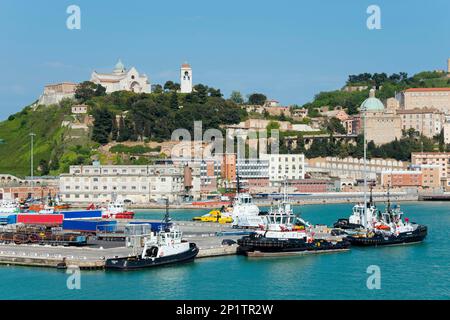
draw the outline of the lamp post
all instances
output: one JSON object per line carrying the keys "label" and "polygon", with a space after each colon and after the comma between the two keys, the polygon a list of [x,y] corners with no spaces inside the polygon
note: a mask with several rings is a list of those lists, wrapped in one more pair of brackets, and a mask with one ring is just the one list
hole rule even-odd
{"label": "lamp post", "polygon": [[[34,136],[36,136],[36,134],[32,133],[30,133],[31,142],[30,151],[30,169],[31,183],[31,187],[35,186],[34,185],[34,179],[33,160],[33,150],[34,140]],[[33,193],[33,190],[32,191]]]}
{"label": "lamp post", "polygon": [[364,160],[363,158],[364,164],[364,217],[365,221],[364,225],[366,225],[367,221],[367,150],[366,129],[366,106],[363,106],[361,112],[362,110],[363,122],[363,140]]}

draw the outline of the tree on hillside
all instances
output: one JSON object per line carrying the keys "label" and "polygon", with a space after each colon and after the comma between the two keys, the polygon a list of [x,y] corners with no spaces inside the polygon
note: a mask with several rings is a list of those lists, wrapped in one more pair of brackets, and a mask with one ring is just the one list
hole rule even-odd
{"label": "tree on hillside", "polygon": [[232,91],[232,92],[229,99],[233,102],[239,105],[244,103],[244,100],[242,94],[238,91]]}
{"label": "tree on hillside", "polygon": [[85,81],[77,85],[75,92],[75,98],[82,103],[83,103],[92,98],[96,96],[102,96],[106,95],[106,88],[100,85],[101,84],[96,84],[90,81]]}
{"label": "tree on hillside", "polygon": [[199,103],[203,104],[206,103],[208,94],[208,87],[202,84],[198,84],[194,86],[194,94],[196,98],[197,98]]}
{"label": "tree on hillside", "polygon": [[168,80],[170,81],[167,81],[164,85],[164,90],[167,91],[178,91],[180,88],[180,84],[176,83],[173,83],[175,82]]}
{"label": "tree on hillside", "polygon": [[130,140],[131,135],[130,131],[130,127],[127,124],[124,117],[121,115],[119,119],[119,124],[118,133],[117,142],[122,142]]}
{"label": "tree on hillside", "polygon": [[271,129],[272,130],[279,130],[280,128],[280,124],[276,121],[270,121],[267,126],[266,129],[270,134]]}
{"label": "tree on hillside", "polygon": [[325,126],[328,132],[331,133],[335,133],[344,134],[346,133],[346,129],[345,128],[342,124],[340,120],[335,117],[333,117],[326,121]]}
{"label": "tree on hillside", "polygon": [[254,105],[262,105],[266,102],[267,98],[264,94],[258,93],[254,93],[250,95],[248,100],[249,104]]}
{"label": "tree on hillside", "polygon": [[211,87],[208,88],[208,93],[210,97],[218,97],[220,98],[224,95],[222,94],[220,89],[216,89]]}
{"label": "tree on hillside", "polygon": [[112,125],[111,134],[111,138],[113,141],[117,140],[118,136],[118,129],[117,120],[115,116],[113,116],[112,119]]}
{"label": "tree on hillside", "polygon": [[49,166],[47,160],[43,159],[42,158],[39,162],[39,164],[38,168],[42,176],[48,175],[50,171]]}
{"label": "tree on hillside", "polygon": [[159,94],[161,94],[163,91],[163,87],[159,84],[154,84],[156,85],[152,85],[152,93]]}
{"label": "tree on hillside", "polygon": [[112,129],[112,121],[114,114],[104,107],[94,109],[93,113],[94,119],[94,123],[92,135],[92,140],[93,140],[101,144],[105,144],[108,143],[109,139]]}
{"label": "tree on hillside", "polygon": [[170,99],[170,103],[171,109],[176,110],[178,110],[179,106],[178,103],[178,96],[176,92],[174,90],[171,94]]}

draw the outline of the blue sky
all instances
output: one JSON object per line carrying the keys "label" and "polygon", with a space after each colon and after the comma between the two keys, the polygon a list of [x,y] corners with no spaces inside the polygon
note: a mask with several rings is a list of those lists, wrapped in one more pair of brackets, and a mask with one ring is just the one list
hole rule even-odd
{"label": "blue sky", "polygon": [[[286,104],[304,104],[320,91],[340,88],[350,74],[365,72],[395,72],[404,71],[410,74],[424,70],[444,69],[450,53],[450,1],[446,0],[371,0],[265,1],[261,0],[127,1],[103,0],[42,0],[38,1],[0,0],[0,120],[20,110],[39,96],[45,84],[63,81],[88,81],[92,70],[105,71],[111,70],[119,57],[127,67],[133,66],[150,77],[152,83],[163,83],[167,80],[177,80],[179,65],[187,60],[192,66],[194,82],[221,88],[227,97],[232,90],[240,90],[244,95],[254,92],[261,92]],[[367,8],[371,3],[381,7],[382,30],[368,30],[366,26]],[[81,7],[81,30],[67,30],[66,25],[66,9],[71,3]]]}

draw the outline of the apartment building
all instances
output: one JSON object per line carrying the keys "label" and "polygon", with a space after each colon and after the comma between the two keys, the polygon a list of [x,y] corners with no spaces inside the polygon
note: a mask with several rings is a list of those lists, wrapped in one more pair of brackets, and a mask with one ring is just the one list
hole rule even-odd
{"label": "apartment building", "polygon": [[403,187],[422,187],[422,171],[409,171],[405,170],[403,171],[383,171],[381,174],[381,185],[384,187],[402,188]]}
{"label": "apartment building", "polygon": [[262,154],[260,158],[269,162],[269,178],[271,186],[277,186],[281,185],[286,178],[289,180],[300,180],[305,178],[305,158],[303,154]]}
{"label": "apartment building", "polygon": [[398,110],[397,113],[401,118],[402,125],[401,123],[402,130],[414,129],[414,130],[419,132],[423,135],[427,137],[431,138],[436,135],[440,134],[445,122],[445,114],[437,109],[433,108],[424,108],[420,109],[416,108],[414,109],[410,109]]}
{"label": "apartment building", "polygon": [[192,168],[192,182],[188,189],[185,185],[185,166],[181,164],[177,165],[167,163],[152,165],[101,165],[79,166],[71,166],[68,174],[61,174],[59,188],[63,200],[69,202],[103,202],[110,201],[114,193],[118,198],[131,200],[136,203],[146,203],[154,201],[158,201],[164,198],[168,198],[170,202],[180,201],[187,196],[198,197],[200,191],[199,168]]}
{"label": "apartment building", "polygon": [[421,167],[431,165],[438,168],[433,170],[439,170],[439,174],[440,186],[446,190],[446,191],[450,191],[450,181],[449,177],[450,163],[450,152],[418,152],[416,153],[412,153],[411,157],[411,161],[412,165]]}
{"label": "apartment building", "polygon": [[440,111],[446,113],[450,113],[450,87],[446,88],[411,88],[404,91],[398,94],[396,98],[400,101],[400,105],[401,109],[432,108],[438,109]]}

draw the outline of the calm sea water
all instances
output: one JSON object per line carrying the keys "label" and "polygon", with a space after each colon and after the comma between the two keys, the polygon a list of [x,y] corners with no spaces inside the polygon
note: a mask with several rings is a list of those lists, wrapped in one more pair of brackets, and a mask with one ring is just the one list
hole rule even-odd
{"label": "calm sea water", "polygon": [[[5,266],[0,266],[0,299],[450,299],[450,241],[449,237],[450,217],[449,203],[410,203],[402,206],[407,216],[414,221],[428,225],[430,234],[424,243],[412,245],[380,248],[355,248],[346,253],[332,254],[303,257],[293,257],[262,259],[250,259],[236,256],[202,259],[189,264],[127,273],[95,271],[81,272],[81,290],[68,290],[66,284],[67,276],[64,272],[53,269]],[[348,216],[352,205],[315,205],[296,208],[306,220],[316,224],[330,224],[338,218]],[[367,268],[373,264],[381,268],[381,290],[367,290]],[[175,219],[189,220],[194,216],[206,211],[192,211],[174,210],[171,215]],[[143,211],[138,213],[138,218],[162,218],[163,211]]]}

